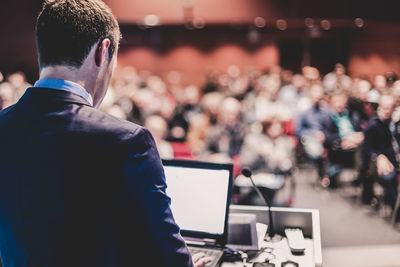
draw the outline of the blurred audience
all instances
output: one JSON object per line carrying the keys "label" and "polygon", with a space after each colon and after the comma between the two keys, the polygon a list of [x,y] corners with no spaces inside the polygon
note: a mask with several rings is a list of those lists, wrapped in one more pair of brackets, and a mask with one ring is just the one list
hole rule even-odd
{"label": "blurred audience", "polygon": [[[117,70],[103,103],[100,108],[115,117],[144,125],[152,132],[162,158],[172,158],[182,156],[193,159],[234,163],[236,178],[242,166],[250,167],[254,173],[271,173],[276,174],[289,172],[295,167],[310,163],[317,169],[318,183],[325,188],[339,186],[341,171],[344,167],[354,168],[358,174],[352,185],[361,186],[363,203],[369,204],[375,196],[372,184],[376,181],[383,186],[386,205],[392,207],[397,195],[398,146],[400,124],[400,82],[394,72],[378,74],[369,80],[365,77],[351,77],[346,72],[345,66],[338,62],[330,73],[323,75],[314,66],[304,66],[298,74],[278,66],[263,70],[248,68],[242,70],[238,65],[232,65],[222,72],[210,71],[202,85],[183,84],[182,74],[174,71],[158,75],[129,66]],[[29,85],[22,71],[6,75],[0,74],[0,109],[5,108],[16,103]]]}
{"label": "blurred audience", "polygon": [[267,173],[282,174],[289,173],[294,165],[295,157],[295,141],[284,133],[284,123],[278,118],[272,117],[262,122],[262,131],[254,131],[246,135],[240,155],[240,159],[241,165],[245,166],[251,169],[254,174],[261,173]]}
{"label": "blurred audience", "polygon": [[9,82],[5,82],[0,84],[0,109],[4,109],[12,105],[16,102],[15,100],[15,96],[16,92],[14,87]]}
{"label": "blurred audience", "polygon": [[21,72],[16,72],[11,74],[7,77],[7,82],[8,82],[13,86],[15,91],[14,96],[14,101],[16,102],[25,92],[27,88],[33,86],[27,82],[25,74]]}
{"label": "blurred audience", "polygon": [[167,123],[164,118],[158,115],[153,115],[146,118],[144,125],[151,133],[152,134],[157,146],[161,158],[166,159],[170,159],[174,158],[174,152],[172,147],[170,143],[167,141],[165,139],[167,133],[168,127]]}

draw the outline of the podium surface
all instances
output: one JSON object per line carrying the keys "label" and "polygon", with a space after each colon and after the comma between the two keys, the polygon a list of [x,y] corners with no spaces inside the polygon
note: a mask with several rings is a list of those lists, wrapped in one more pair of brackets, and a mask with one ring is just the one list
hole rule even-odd
{"label": "podium surface", "polygon": [[[297,262],[299,267],[307,267],[314,266],[318,267],[322,266],[322,256],[320,230],[320,226],[319,211],[315,209],[304,209],[277,207],[273,207],[271,208],[275,231],[278,235],[282,236],[282,240],[274,242],[264,241],[261,242],[262,246],[272,248],[273,259],[270,261],[277,266],[281,266],[281,263],[287,261]],[[305,253],[302,255],[293,255],[290,250],[284,232],[285,228],[298,228],[302,229],[305,240]],[[269,225],[268,207],[258,206],[230,205],[230,214],[242,213],[249,214],[256,214],[257,222]],[[222,267],[237,266],[243,266],[243,263],[239,262],[226,262],[221,264]],[[259,259],[261,261],[269,255],[267,255],[260,254]],[[247,264],[247,266],[252,266],[252,264]]]}

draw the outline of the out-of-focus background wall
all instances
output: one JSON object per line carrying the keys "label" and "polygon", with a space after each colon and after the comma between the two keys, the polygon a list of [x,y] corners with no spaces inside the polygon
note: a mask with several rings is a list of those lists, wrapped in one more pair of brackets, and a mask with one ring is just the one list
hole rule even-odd
{"label": "out-of-focus background wall", "polygon": [[[234,64],[244,68],[249,67],[264,69],[277,65],[298,72],[303,64],[317,67],[323,74],[327,74],[335,63],[340,62],[347,66],[348,72],[351,76],[373,76],[387,71],[400,72],[400,17],[397,13],[397,1],[347,1],[343,0],[331,1],[311,1],[289,0],[284,1],[264,0],[201,0],[168,0],[128,1],[108,0],[107,3],[119,19],[124,37],[119,57],[120,66],[132,65],[138,69],[161,75],[172,69],[183,73],[184,83],[203,84],[205,75],[211,71],[224,71],[230,65]],[[4,74],[22,70],[32,82],[37,78],[36,50],[34,36],[35,18],[41,6],[42,0],[6,0],[0,4],[0,34],[1,38],[0,67]]]}

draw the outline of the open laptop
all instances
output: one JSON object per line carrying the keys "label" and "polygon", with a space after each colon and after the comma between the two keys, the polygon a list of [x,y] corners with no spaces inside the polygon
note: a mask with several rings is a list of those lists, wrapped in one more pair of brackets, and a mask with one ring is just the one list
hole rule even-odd
{"label": "open laptop", "polygon": [[171,199],[171,209],[176,222],[181,227],[181,235],[185,240],[192,255],[199,252],[203,252],[207,255],[213,258],[213,261],[205,266],[216,266],[223,253],[227,240],[229,208],[232,189],[233,173],[233,164],[227,164],[215,163],[185,160],[163,160],[163,164],[167,183],[167,194]]}

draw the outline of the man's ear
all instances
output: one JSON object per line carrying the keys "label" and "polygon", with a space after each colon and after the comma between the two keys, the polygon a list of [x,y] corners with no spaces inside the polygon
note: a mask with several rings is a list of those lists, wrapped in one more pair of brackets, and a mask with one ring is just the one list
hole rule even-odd
{"label": "man's ear", "polygon": [[110,39],[106,38],[99,43],[95,54],[95,60],[96,66],[100,67],[104,62],[107,62],[108,58],[108,49],[111,43]]}

